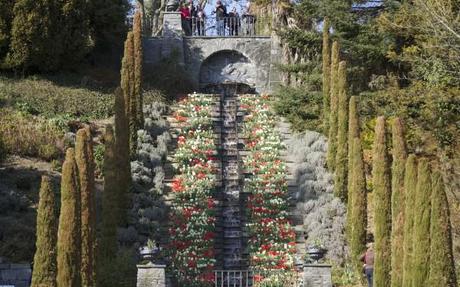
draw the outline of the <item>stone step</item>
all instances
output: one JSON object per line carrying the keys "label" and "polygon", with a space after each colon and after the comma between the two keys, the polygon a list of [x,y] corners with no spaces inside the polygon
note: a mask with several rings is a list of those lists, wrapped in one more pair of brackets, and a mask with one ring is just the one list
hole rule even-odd
{"label": "stone step", "polygon": [[[240,102],[237,96],[227,96],[213,95],[214,103],[211,116],[213,136],[216,149],[214,156],[220,161],[213,166],[220,170],[216,176],[214,184],[219,191],[213,195],[216,202],[215,210],[216,214],[215,230],[218,236],[215,240],[216,264],[214,269],[243,269],[249,267],[249,256],[247,252],[245,242],[248,236],[246,225],[247,221],[245,211],[247,199],[249,194],[244,192],[244,188],[237,188],[244,182],[244,178],[252,176],[250,172],[242,168],[242,160],[251,152],[245,149],[246,138],[243,137],[243,128],[247,113],[239,109]],[[176,171],[173,155],[173,151],[177,146],[177,139],[184,124],[177,122],[172,113],[166,118],[170,123],[173,141],[170,146],[170,153],[167,158],[166,176],[165,183],[165,191],[170,191],[172,180]],[[297,250],[301,253],[304,244],[303,231],[299,214],[290,215],[296,224]],[[297,190],[296,182],[294,177],[295,163],[288,162],[287,167],[288,193],[295,194]],[[277,127],[283,139],[292,137],[287,124],[280,122]],[[175,194],[167,195],[164,200],[168,202],[174,199]],[[282,157],[286,159],[289,155],[287,151],[282,151]],[[293,207],[296,201],[293,197],[289,203]],[[173,112],[179,109],[171,108]],[[227,188],[234,185],[236,188]]]}

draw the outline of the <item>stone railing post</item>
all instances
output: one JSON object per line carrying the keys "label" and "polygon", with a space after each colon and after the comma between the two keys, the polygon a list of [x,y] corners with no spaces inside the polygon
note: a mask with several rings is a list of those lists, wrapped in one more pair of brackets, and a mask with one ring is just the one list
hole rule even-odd
{"label": "stone railing post", "polygon": [[304,264],[304,271],[303,279],[304,284],[303,287],[332,287],[331,265],[323,264]]}
{"label": "stone railing post", "polygon": [[143,265],[137,265],[138,270],[137,277],[137,287],[166,287],[168,286],[166,278],[166,274],[165,269],[166,269],[166,265],[150,263]]}

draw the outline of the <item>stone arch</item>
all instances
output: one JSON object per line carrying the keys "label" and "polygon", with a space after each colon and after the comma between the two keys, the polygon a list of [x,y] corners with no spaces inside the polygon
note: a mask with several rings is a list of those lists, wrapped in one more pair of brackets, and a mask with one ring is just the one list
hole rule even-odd
{"label": "stone arch", "polygon": [[257,83],[257,72],[256,65],[246,56],[240,52],[235,50],[220,50],[209,55],[201,64],[199,75],[199,82],[200,88],[226,83],[235,83],[244,84],[250,87],[255,87]]}

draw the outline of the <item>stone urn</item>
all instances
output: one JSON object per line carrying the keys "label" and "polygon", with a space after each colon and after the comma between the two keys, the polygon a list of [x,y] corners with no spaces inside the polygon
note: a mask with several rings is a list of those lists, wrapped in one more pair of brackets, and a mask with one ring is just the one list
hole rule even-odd
{"label": "stone urn", "polygon": [[[308,259],[311,261],[316,263],[323,258],[327,251],[322,247],[318,245],[311,245],[313,246],[308,246],[306,250],[306,254],[308,255]],[[309,263],[311,263],[310,261]]]}
{"label": "stone urn", "polygon": [[146,246],[142,247],[141,247],[139,251],[142,261],[146,262],[154,263],[157,261],[158,261],[160,253],[161,250],[159,246],[152,247]]}

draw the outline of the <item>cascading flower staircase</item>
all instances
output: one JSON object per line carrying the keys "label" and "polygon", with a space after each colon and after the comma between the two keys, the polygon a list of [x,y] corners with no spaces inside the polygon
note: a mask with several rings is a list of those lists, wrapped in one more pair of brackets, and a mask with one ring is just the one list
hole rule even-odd
{"label": "cascading flower staircase", "polygon": [[277,123],[275,115],[269,110],[269,96],[224,94],[216,95],[193,94],[178,103],[173,109],[173,115],[169,119],[177,145],[170,158],[175,170],[174,177],[166,181],[171,188],[171,207],[169,227],[169,243],[168,247],[172,273],[180,286],[295,286],[297,278],[294,269],[294,256],[296,252],[296,235],[290,222],[287,175],[282,156],[282,139],[276,128]]}

